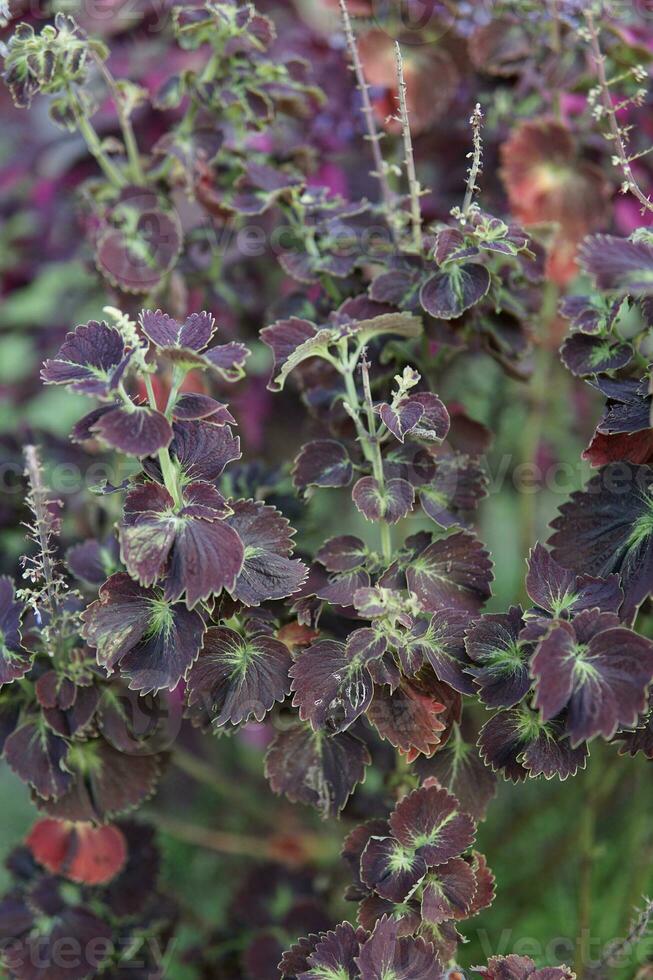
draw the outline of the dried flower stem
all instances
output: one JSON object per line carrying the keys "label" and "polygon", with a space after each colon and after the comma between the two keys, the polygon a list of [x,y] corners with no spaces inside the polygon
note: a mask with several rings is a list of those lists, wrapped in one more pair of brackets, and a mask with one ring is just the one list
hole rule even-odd
{"label": "dried flower stem", "polygon": [[478,191],[477,181],[482,172],[482,156],[483,152],[481,130],[483,119],[483,115],[480,103],[477,103],[469,120],[472,130],[473,148],[469,156],[473,159],[468,171],[468,176],[466,190],[462,210],[463,217],[467,217],[473,205],[474,194]]}
{"label": "dried flower stem", "polygon": [[614,144],[616,165],[620,167],[624,176],[622,191],[632,193],[642,206],[643,210],[653,212],[653,202],[646,196],[637,183],[633,174],[631,164],[636,157],[629,157],[626,145],[626,134],[620,126],[616,116],[617,108],[613,104],[610,92],[610,84],[607,78],[605,67],[605,56],[601,50],[598,30],[590,5],[584,15],[585,16],[592,57],[597,75],[603,111],[608,121],[610,132],[608,137]]}
{"label": "dried flower stem", "polygon": [[367,130],[367,138],[370,143],[373,155],[375,168],[374,173],[379,182],[384,208],[387,214],[393,239],[396,239],[396,232],[392,218],[394,214],[394,197],[387,180],[386,166],[380,147],[381,136],[377,129],[374,116],[374,112],[369,95],[369,90],[365,77],[348,9],[345,0],[340,0],[340,4],[346,40],[351,62],[351,67],[356,77],[357,85],[361,95],[362,103],[362,108]]}
{"label": "dried flower stem", "polygon": [[29,483],[28,503],[34,516],[34,522],[28,528],[32,539],[38,548],[38,556],[25,560],[33,575],[27,575],[33,578],[38,577],[43,581],[44,587],[43,591],[50,613],[55,613],[57,606],[57,595],[61,582],[54,562],[51,538],[53,533],[53,517],[49,510],[53,502],[49,499],[49,491],[43,480],[41,463],[36,445],[29,445],[24,448],[25,475]]}
{"label": "dried flower stem", "polygon": [[422,249],[422,222],[420,202],[421,188],[417,178],[409,119],[406,95],[407,87],[404,76],[403,61],[399,42],[395,41],[395,53],[398,87],[399,119],[402,129],[405,159],[405,165],[408,179],[410,195],[411,220],[413,244],[416,250],[421,253]]}

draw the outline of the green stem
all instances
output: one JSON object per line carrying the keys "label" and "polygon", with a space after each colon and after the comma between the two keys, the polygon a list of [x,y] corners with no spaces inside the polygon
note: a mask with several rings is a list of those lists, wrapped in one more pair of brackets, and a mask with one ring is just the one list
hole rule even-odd
{"label": "green stem", "polygon": [[102,148],[100,139],[95,129],[88,118],[71,93],[71,102],[77,125],[80,133],[84,139],[88,149],[109,181],[116,187],[121,188],[127,185],[127,180],[106,154]]}
{"label": "green stem", "polygon": [[[365,400],[368,428],[366,429],[360,418],[362,409],[353,376],[356,358],[349,362],[338,367],[344,379],[348,403],[364,455],[372,467],[374,477],[383,495],[385,488],[385,481],[381,451],[376,431],[376,427],[368,382],[366,386],[366,396]],[[392,559],[393,547],[390,527],[386,521],[382,519],[379,523],[382,553],[385,561],[390,563]]]}
{"label": "green stem", "polygon": [[[167,446],[158,451],[158,458],[161,469],[165,487],[172,498],[176,508],[180,509],[182,505],[182,500],[175,470]],[[158,412],[158,408],[150,374],[144,374],[144,381],[148,396],[150,407]]]}
{"label": "green stem", "polygon": [[99,69],[112,96],[115,104],[126,150],[133,177],[138,184],[146,183],[139,151],[130,117],[126,111],[124,101],[113,76],[101,58],[96,55],[94,59],[96,64]]}

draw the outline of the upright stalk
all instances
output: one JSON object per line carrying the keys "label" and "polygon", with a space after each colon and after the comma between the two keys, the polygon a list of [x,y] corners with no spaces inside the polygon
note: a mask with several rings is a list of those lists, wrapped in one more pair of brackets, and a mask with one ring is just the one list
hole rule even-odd
{"label": "upright stalk", "polygon": [[72,107],[78,129],[84,140],[88,149],[109,181],[117,188],[121,188],[127,186],[127,180],[121,172],[110,159],[102,148],[101,141],[95,129],[69,87],[70,103]]}
{"label": "upright stalk", "polygon": [[601,102],[601,115],[606,115],[609,127],[609,139],[614,145],[614,161],[620,168],[624,176],[623,192],[630,191],[642,205],[642,209],[653,213],[653,202],[641,190],[634,177],[631,164],[634,159],[644,154],[629,155],[626,146],[626,135],[620,126],[616,114],[619,107],[614,105],[610,91],[610,87],[605,68],[605,56],[601,49],[598,30],[591,7],[589,3],[585,13],[588,36],[592,58],[598,79]]}
{"label": "upright stalk", "polygon": [[[369,374],[366,360],[362,361],[365,409],[361,405],[353,376],[354,367],[358,361],[357,356],[352,364],[345,356],[342,363],[336,365],[344,380],[346,393],[345,407],[355,425],[359,442],[365,458],[371,464],[374,477],[382,495],[386,486],[380,444],[378,438],[369,381]],[[390,526],[383,518],[379,523],[382,553],[385,561],[391,563],[393,551]],[[364,409],[367,420],[367,427],[362,423],[361,416]]]}
{"label": "upright stalk", "polygon": [[348,49],[350,56],[352,69],[356,77],[357,85],[361,95],[362,109],[367,131],[367,139],[370,143],[373,155],[375,169],[374,174],[379,182],[383,203],[388,219],[392,237],[396,243],[396,230],[394,224],[394,197],[390,189],[387,177],[386,167],[380,147],[381,136],[377,130],[374,113],[369,94],[369,90],[365,76],[347,6],[345,0],[340,0],[340,6]]}
{"label": "upright stalk", "polygon": [[141,185],[145,182],[145,178],[140,155],[129,113],[126,110],[124,100],[113,76],[101,58],[94,54],[94,61],[100,71],[111,94],[116,108],[120,124],[127,156],[134,180]]}
{"label": "upright stalk", "polygon": [[420,202],[421,189],[417,178],[406,97],[407,88],[404,76],[403,63],[399,42],[395,41],[395,52],[398,87],[398,97],[404,149],[405,164],[409,185],[412,235],[414,248],[419,254],[422,250],[422,222]]}
{"label": "upright stalk", "polygon": [[[161,469],[165,487],[172,498],[177,509],[181,508],[182,501],[175,470],[167,446],[158,451],[158,458]],[[148,400],[151,408],[158,412],[158,408],[150,374],[144,374],[144,381],[148,396]]]}

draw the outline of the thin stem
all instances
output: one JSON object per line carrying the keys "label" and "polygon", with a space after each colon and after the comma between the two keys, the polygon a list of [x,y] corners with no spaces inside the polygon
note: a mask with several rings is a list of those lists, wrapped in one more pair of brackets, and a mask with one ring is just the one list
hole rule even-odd
{"label": "thin stem", "polygon": [[138,147],[130,117],[126,110],[124,100],[113,76],[101,58],[94,53],[93,58],[102,75],[114,101],[120,124],[128,160],[132,171],[132,175],[136,182],[142,184],[145,180],[141,159]]}
{"label": "thin stem", "polygon": [[237,801],[239,809],[257,824],[261,822],[263,814],[259,805],[243,792],[236,782],[230,778],[223,778],[213,765],[179,746],[175,746],[172,761],[176,768],[196,781],[206,786],[222,797],[232,802]]}
{"label": "thin stem", "polygon": [[74,95],[71,88],[69,88],[70,100],[78,129],[84,140],[88,149],[109,181],[116,187],[121,188],[127,185],[127,180],[102,149],[101,141],[95,129]]}
{"label": "thin stem", "polygon": [[[362,409],[353,376],[356,360],[352,364],[351,360],[344,364],[337,365],[345,383],[346,395],[345,405],[355,425],[360,444],[365,457],[372,467],[374,477],[379,487],[380,493],[384,493],[385,481],[381,451],[377,434],[366,362],[362,361],[363,379],[365,394],[365,408],[368,425],[367,429],[361,420]],[[392,559],[392,541],[390,527],[383,518],[379,523],[382,551],[385,561],[390,563]]]}
{"label": "thin stem", "polygon": [[[168,492],[174,501],[175,507],[179,508],[182,506],[182,502],[176,474],[170,455],[168,448],[164,447],[158,451],[158,458],[161,469],[165,487]],[[158,411],[156,399],[150,374],[144,374],[144,381],[150,406],[153,410]]]}
{"label": "thin stem", "polygon": [[160,830],[178,839],[188,843],[221,853],[231,854],[269,860],[279,860],[279,855],[273,846],[256,836],[237,834],[203,827],[156,813],[150,811],[149,816],[156,824]]}
{"label": "thin stem", "polygon": [[370,143],[373,155],[375,169],[373,174],[378,179],[384,206],[388,218],[393,239],[396,243],[396,231],[393,220],[394,214],[394,197],[390,189],[387,178],[386,167],[380,147],[381,137],[376,127],[374,113],[351,21],[345,0],[340,0],[340,4],[347,45],[351,60],[351,67],[355,74],[362,101],[362,109],[367,131],[367,138]]}
{"label": "thin stem", "polygon": [[395,41],[395,52],[398,87],[398,98],[404,147],[405,163],[409,186],[410,196],[411,221],[413,245],[420,254],[422,250],[422,220],[420,202],[421,189],[417,178],[412,141],[406,95],[407,87],[404,76],[403,63],[399,42]]}
{"label": "thin stem", "polygon": [[465,196],[463,202],[462,213],[464,217],[468,215],[473,203],[474,194],[479,190],[477,182],[482,170],[482,145],[481,130],[483,115],[480,103],[477,103],[469,121],[472,130],[473,148],[471,152],[472,163],[469,169]]}
{"label": "thin stem", "polygon": [[48,490],[45,486],[42,479],[42,469],[37,447],[33,445],[29,445],[24,448],[24,456],[26,467],[25,473],[29,481],[30,493],[30,499],[35,517],[34,534],[39,548],[44,585],[51,614],[55,614],[57,607],[56,595],[57,591],[57,578],[52,557],[52,550],[50,538],[51,519],[48,513]]}
{"label": "thin stem", "polygon": [[634,177],[631,165],[631,159],[626,148],[625,135],[619,124],[610,93],[610,84],[607,78],[605,67],[605,56],[601,50],[598,30],[595,21],[590,5],[585,14],[592,57],[597,75],[603,112],[607,116],[610,132],[609,140],[614,143],[616,164],[621,168],[624,176],[623,193],[630,191],[636,198],[645,210],[653,212],[653,203],[641,190]]}

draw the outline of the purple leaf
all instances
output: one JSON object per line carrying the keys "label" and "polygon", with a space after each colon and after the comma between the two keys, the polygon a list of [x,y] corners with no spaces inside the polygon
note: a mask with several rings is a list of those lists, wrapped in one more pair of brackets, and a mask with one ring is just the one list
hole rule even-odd
{"label": "purple leaf", "polygon": [[499,711],[481,729],[478,742],[481,756],[494,771],[501,771],[507,779],[518,782],[529,776],[544,775],[547,779],[557,775],[562,781],[585,766],[588,749],[583,745],[574,749],[567,737],[564,724],[558,719],[544,725],[535,714],[525,706]]}
{"label": "purple leaf", "polygon": [[619,583],[619,578],[615,573],[605,578],[597,578],[587,575],[578,575],[560,565],[539,542],[532,550],[528,560],[528,571],[526,584],[529,595],[536,605],[556,618],[574,615],[586,609],[598,607],[605,612],[618,612],[623,600],[623,592]]}
{"label": "purple leaf", "polygon": [[469,629],[466,636],[467,653],[474,664],[468,671],[474,678],[479,690],[479,696],[485,705],[492,708],[513,706],[523,699],[531,687],[529,664],[534,647],[519,638],[524,625],[521,607],[512,606],[506,614],[490,614],[481,616]]}
{"label": "purple leaf", "polygon": [[173,433],[170,424],[163,414],[149,407],[133,405],[131,409],[126,406],[114,407],[98,415],[90,427],[91,434],[99,438],[109,446],[126,454],[141,457],[153,455],[170,444]]}
{"label": "purple leaf", "polygon": [[364,743],[348,732],[333,735],[327,738],[322,732],[315,733],[308,725],[298,724],[277,733],[268,750],[266,758],[266,774],[274,793],[284,793],[291,802],[299,802],[316,807],[324,817],[337,816],[358,783],[363,781],[366,767],[371,763],[371,757]]}
{"label": "purple leaf", "polygon": [[361,855],[361,880],[379,895],[389,901],[398,903],[403,902],[425,875],[427,871],[426,861],[411,848],[404,848],[396,838],[388,837],[371,837]]}
{"label": "purple leaf", "polygon": [[421,907],[422,917],[426,923],[437,925],[447,920],[466,918],[471,908],[476,889],[476,877],[472,867],[460,857],[456,857],[429,873],[424,883]]}
{"label": "purple leaf", "polygon": [[536,682],[536,704],[546,722],[568,707],[568,729],[574,746],[598,735],[610,740],[619,727],[633,727],[646,708],[648,687],[653,679],[653,642],[622,626],[614,614],[588,610],[577,615],[572,623],[561,622],[554,626],[539,644],[532,662],[532,669]]}
{"label": "purple leaf", "polygon": [[399,442],[403,443],[406,434],[416,427],[424,412],[423,406],[416,400],[409,398],[404,400],[394,408],[386,403],[380,404],[379,413],[382,421]]}
{"label": "purple leaf", "polygon": [[316,440],[303,446],[294,463],[292,473],[294,486],[300,490],[305,490],[309,487],[340,487],[348,485],[351,481],[353,473],[352,463],[343,445],[335,440]]}
{"label": "purple leaf", "polygon": [[604,234],[588,236],[584,241],[579,252],[578,262],[594,279],[600,289],[617,291],[621,294],[640,295],[646,296],[653,292],[653,248],[649,243],[642,241],[635,241]]}
{"label": "purple leaf", "polygon": [[219,728],[229,724],[236,726],[251,720],[261,721],[276,702],[282,701],[290,690],[289,670],[291,661],[288,649],[283,643],[266,635],[242,636],[227,627],[216,627],[207,631],[200,656],[193,668],[188,679],[188,702],[190,709],[201,703],[209,713],[213,726]]}
{"label": "purple leaf", "polygon": [[189,392],[185,392],[180,395],[175,404],[172,411],[174,419],[178,421],[191,421],[205,418],[215,425],[236,424],[236,421],[227,406],[206,395]]}
{"label": "purple leaf", "polygon": [[182,325],[160,310],[155,311],[143,310],[139,318],[143,331],[150,340],[159,347],[186,347],[192,350],[201,351],[208,345],[214,333],[215,323],[213,316],[205,311],[199,313],[191,314]]}
{"label": "purple leaf", "polygon": [[[289,671],[292,678],[293,705],[299,708],[300,719],[309,721],[315,730],[327,728],[331,731],[339,732],[347,729],[369,706],[373,693],[374,686],[367,665],[369,660],[383,655],[385,644],[360,645],[358,650],[333,640],[323,639],[317,641],[300,653],[296,662]],[[372,629],[358,632],[373,633]]]}
{"label": "purple leaf", "polygon": [[101,587],[98,600],[92,603],[82,615],[84,623],[83,634],[89,645],[96,648],[98,663],[110,673],[119,665],[122,673],[130,680],[130,688],[145,693],[165,689],[173,690],[186,675],[199,654],[206,625],[198,612],[188,610],[181,604],[172,604],[165,600],[160,589],[144,589],[123,573],[116,573]]}
{"label": "purple leaf", "polygon": [[442,788],[431,786],[414,790],[399,802],[390,816],[390,826],[393,834],[404,847],[414,849],[424,860],[429,868],[436,867],[459,855],[469,847],[475,836],[475,823],[469,815],[461,811],[458,801]]}
{"label": "purple leaf", "polygon": [[183,492],[181,509],[177,510],[166,489],[154,483],[143,484],[134,488],[126,497],[123,520],[119,528],[122,558],[130,574],[143,585],[152,585],[165,574],[165,598],[175,602],[185,593],[189,608],[225,588],[232,590],[243,565],[243,545],[236,531],[222,520],[229,512],[223,497],[211,484],[198,482],[187,485]]}
{"label": "purple leaf", "polygon": [[413,487],[406,481],[402,479],[393,479],[386,481],[382,487],[375,478],[368,476],[358,480],[352,491],[352,498],[357,508],[367,520],[374,521],[384,520],[388,524],[394,524],[405,517],[413,508],[415,496]]}
{"label": "purple leaf", "polygon": [[428,621],[420,623],[418,627],[413,629],[413,637],[408,645],[410,650],[418,650],[431,666],[439,679],[463,694],[474,694],[474,685],[466,673],[469,663],[465,648],[465,632],[469,624],[468,613],[454,608],[442,610]]}
{"label": "purple leaf", "polygon": [[349,535],[342,535],[330,539],[317,551],[316,560],[322,564],[329,572],[343,572],[352,571],[364,565],[368,555],[368,549],[360,538]]}
{"label": "purple leaf", "polygon": [[233,597],[251,607],[265,601],[287,597],[299,591],[307,576],[308,570],[302,562],[288,557],[292,550],[294,532],[286,519],[278,510],[259,501],[249,500],[232,501],[233,514],[227,518],[227,524],[236,531],[244,547],[244,561],[232,593]]}
{"label": "purple leaf", "polygon": [[260,331],[260,336],[264,343],[272,350],[274,357],[274,364],[268,387],[274,391],[278,390],[278,384],[277,379],[288,358],[305,342],[313,338],[318,330],[317,326],[309,321],[294,317],[287,320],[278,321]]}
{"label": "purple leaf", "polygon": [[462,809],[477,820],[484,819],[489,804],[496,793],[497,779],[491,768],[485,765],[481,759],[476,746],[463,741],[458,732],[456,736],[430,758],[422,756],[416,760],[415,767],[422,780],[432,777],[459,800]]}
{"label": "purple leaf", "polygon": [[37,802],[40,808],[58,819],[77,822],[103,823],[138,806],[153,794],[160,778],[161,764],[160,757],[156,755],[128,755],[118,751],[101,737],[76,744],[75,764],[71,763],[71,784],[64,795],[48,802]]}
{"label": "purple leaf", "polygon": [[492,565],[487,552],[478,539],[470,533],[461,531],[432,543],[412,560],[406,570],[408,587],[417,597],[424,610],[434,612],[449,607],[476,614],[491,595]]}
{"label": "purple leaf", "polygon": [[24,606],[15,600],[14,585],[10,578],[3,576],[0,580],[0,687],[25,676],[30,669],[32,662],[32,656],[25,650],[21,646],[20,622]]}
{"label": "purple leaf", "polygon": [[373,934],[362,947],[357,962],[360,973],[360,980],[386,980],[391,977],[395,980],[443,980],[445,972],[438,959],[433,945],[421,938],[398,937],[399,927],[395,919],[383,917],[377,922]]}
{"label": "purple leaf", "polygon": [[560,349],[560,355],[563,362],[570,372],[577,377],[584,377],[607,371],[618,370],[626,366],[631,360],[633,356],[633,347],[627,343],[616,343],[607,338],[587,335],[582,333],[576,333],[567,338]]}
{"label": "purple leaf", "polygon": [[308,970],[297,975],[299,980],[323,980],[330,977],[346,980],[350,978],[355,979],[358,975],[354,960],[359,951],[361,943],[368,937],[364,929],[355,929],[349,922],[344,922],[331,931],[326,933],[307,958]]}
{"label": "purple leaf", "polygon": [[573,493],[568,501],[561,506],[558,517],[552,522],[553,533],[550,538],[554,560],[578,573],[604,577],[618,572],[625,597],[620,616],[628,623],[632,620],[639,606],[651,593],[653,576],[653,468],[621,463],[602,468],[583,490]]}
{"label": "purple leaf", "polygon": [[120,332],[105,322],[90,321],[85,325],[81,325],[68,334],[55,359],[46,361],[41,373],[42,380],[47,384],[67,384],[74,391],[100,398],[108,398],[119,382],[129,361]]}
{"label": "purple leaf", "polygon": [[474,264],[454,265],[442,269],[425,281],[420,290],[420,302],[424,310],[435,318],[447,320],[460,317],[465,311],[479,302],[488,292],[491,282],[490,272],[483,266]]}
{"label": "purple leaf", "polygon": [[4,756],[11,769],[25,782],[31,785],[40,797],[46,799],[56,799],[62,796],[73,782],[73,778],[66,764],[69,746],[65,740],[53,732],[39,719],[25,722],[6,739],[4,750]]}

